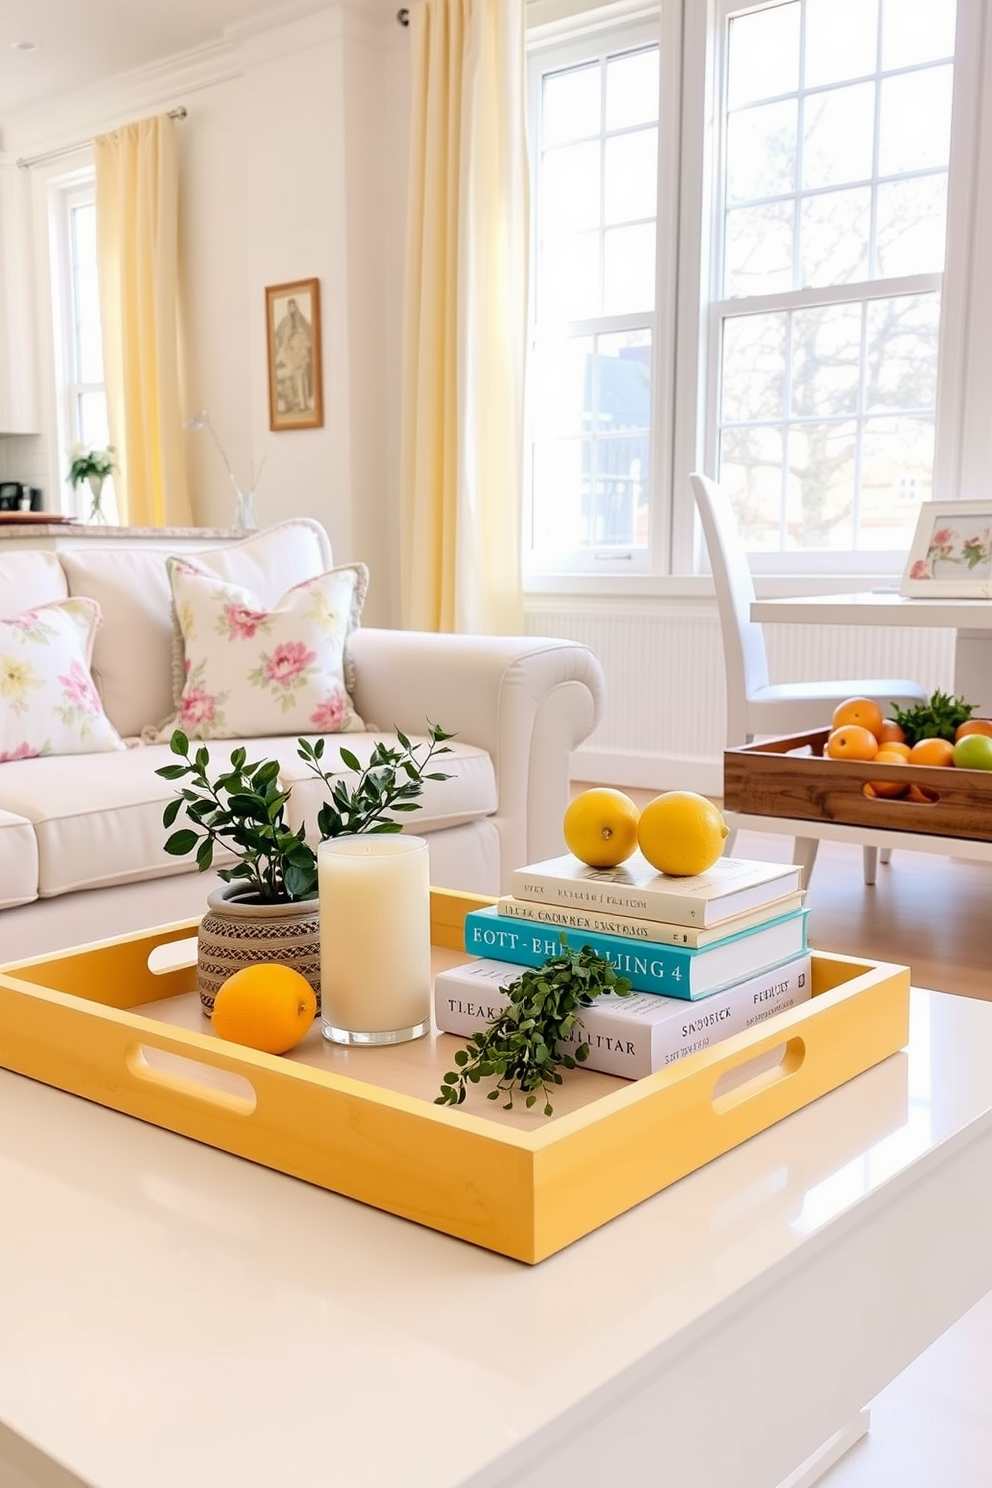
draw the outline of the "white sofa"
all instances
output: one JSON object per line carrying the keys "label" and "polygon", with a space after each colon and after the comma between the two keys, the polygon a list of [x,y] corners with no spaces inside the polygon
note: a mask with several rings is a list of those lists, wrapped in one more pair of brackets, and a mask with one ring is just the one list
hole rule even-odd
{"label": "white sofa", "polygon": [[[47,602],[81,594],[98,602],[102,616],[91,666],[107,717],[133,747],[109,752],[7,760],[0,764],[0,962],[202,913],[215,879],[164,853],[163,808],[176,789],[154,772],[173,758],[166,743],[141,743],[141,732],[168,719],[173,707],[173,613],[164,552],[141,544],[85,537],[51,551],[0,541],[0,618],[10,618]],[[456,733],[443,767],[452,778],[425,786],[420,810],[405,818],[405,829],[428,837],[433,883],[488,894],[505,889],[512,868],[562,851],[561,820],[568,799],[570,754],[592,731],[601,710],[603,681],[599,660],[582,644],[549,638],[468,636],[358,628],[348,643],[354,670],[354,702],[368,732],[328,736],[325,763],[340,764],[337,749],[343,743],[364,762],[376,741],[400,729],[412,738],[423,737],[428,721]],[[296,518],[231,545],[197,551],[196,562],[240,583],[247,575],[264,605],[273,606],[289,587],[332,566],[330,544],[318,522]],[[252,739],[250,758],[277,757],[292,788],[292,823],[313,822],[323,789],[297,756],[297,732]],[[211,761],[225,763],[238,740],[209,742]]]}

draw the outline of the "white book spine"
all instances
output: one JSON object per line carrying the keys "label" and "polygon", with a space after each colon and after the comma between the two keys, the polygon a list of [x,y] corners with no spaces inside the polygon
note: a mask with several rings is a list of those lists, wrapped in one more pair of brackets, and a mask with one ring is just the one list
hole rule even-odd
{"label": "white book spine", "polygon": [[[811,995],[810,955],[805,953],[784,964],[694,1003],[650,993],[633,993],[624,998],[605,993],[581,1013],[583,1028],[573,1043],[589,1042],[589,1055],[585,1068],[630,1079],[640,1078],[809,999]],[[479,959],[437,974],[434,992],[434,1018],[438,1030],[467,1038],[480,1031],[510,1003],[505,990],[526,968],[488,959]]]}
{"label": "white book spine", "polygon": [[757,909],[734,916],[709,929],[667,923],[662,921],[619,915],[540,902],[520,900],[507,894],[497,900],[497,912],[503,916],[562,928],[626,936],[632,939],[699,949],[730,935],[791,913],[803,905],[804,896],[801,891],[771,901]]}

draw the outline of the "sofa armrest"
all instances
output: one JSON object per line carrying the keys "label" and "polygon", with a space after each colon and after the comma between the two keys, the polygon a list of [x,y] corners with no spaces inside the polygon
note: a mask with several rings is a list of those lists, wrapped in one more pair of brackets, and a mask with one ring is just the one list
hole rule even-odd
{"label": "sofa armrest", "polygon": [[369,728],[424,734],[428,721],[489,752],[496,773],[498,805],[495,821],[501,837],[501,882],[505,891],[510,870],[563,852],[562,819],[569,797],[570,753],[588,737],[601,716],[605,681],[598,657],[583,644],[554,638],[489,636],[359,628],[349,639],[349,653],[355,669],[355,705]]}

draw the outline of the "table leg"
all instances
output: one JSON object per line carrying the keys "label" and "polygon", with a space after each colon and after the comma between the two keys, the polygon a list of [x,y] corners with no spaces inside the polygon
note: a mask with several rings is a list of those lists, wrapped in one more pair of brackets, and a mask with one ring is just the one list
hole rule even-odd
{"label": "table leg", "polygon": [[860,1440],[867,1434],[870,1426],[870,1409],[866,1407],[860,1411],[780,1484],[778,1488],[810,1488]]}

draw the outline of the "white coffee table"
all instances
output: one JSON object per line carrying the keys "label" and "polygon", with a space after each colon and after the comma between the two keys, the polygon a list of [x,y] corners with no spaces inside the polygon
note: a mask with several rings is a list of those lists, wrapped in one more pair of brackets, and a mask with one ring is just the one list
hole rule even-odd
{"label": "white coffee table", "polygon": [[648,1488],[775,1488],[992,1285],[992,1005],[914,990],[910,1047],[539,1266],[531,1269],[2,1071],[0,1078],[0,1483],[10,1488],[431,1488]]}

